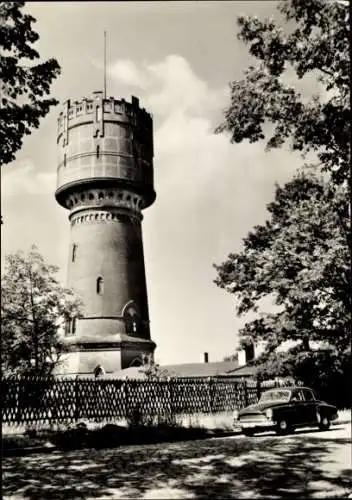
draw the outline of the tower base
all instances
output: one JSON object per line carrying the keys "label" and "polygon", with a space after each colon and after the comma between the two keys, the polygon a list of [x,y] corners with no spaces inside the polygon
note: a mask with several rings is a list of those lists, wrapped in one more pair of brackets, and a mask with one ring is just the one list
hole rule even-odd
{"label": "tower base", "polygon": [[131,366],[138,366],[142,364],[144,355],[153,355],[156,345],[153,341],[131,336],[126,334],[118,334],[110,336],[108,341],[97,340],[87,338],[82,340],[82,338],[69,341],[70,351],[63,356],[62,360],[55,371],[55,375],[64,375],[68,376],[83,375],[91,375],[95,373],[98,367],[106,373],[112,373]]}

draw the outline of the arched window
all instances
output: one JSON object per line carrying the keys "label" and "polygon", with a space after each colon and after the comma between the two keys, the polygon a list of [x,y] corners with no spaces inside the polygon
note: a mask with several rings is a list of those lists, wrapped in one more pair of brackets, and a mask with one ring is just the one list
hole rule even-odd
{"label": "arched window", "polygon": [[137,333],[139,329],[139,325],[140,321],[139,316],[137,312],[133,307],[129,307],[124,313],[124,314],[126,333],[130,333],[133,334]]}
{"label": "arched window", "polygon": [[94,370],[93,372],[95,377],[97,378],[101,376],[103,376],[105,375],[105,371],[103,367],[101,365],[97,365]]}
{"label": "arched window", "polygon": [[104,290],[104,281],[102,277],[101,276],[97,278],[96,286],[96,290],[97,294],[102,295]]}
{"label": "arched window", "polygon": [[73,244],[72,249],[72,261],[73,263],[76,259],[77,249],[77,244]]}
{"label": "arched window", "polygon": [[72,319],[71,326],[71,333],[74,335],[76,332],[76,325],[77,321],[75,317]]}
{"label": "arched window", "polygon": [[138,367],[143,365],[142,359],[139,357],[134,358],[131,362],[130,361],[129,367]]}

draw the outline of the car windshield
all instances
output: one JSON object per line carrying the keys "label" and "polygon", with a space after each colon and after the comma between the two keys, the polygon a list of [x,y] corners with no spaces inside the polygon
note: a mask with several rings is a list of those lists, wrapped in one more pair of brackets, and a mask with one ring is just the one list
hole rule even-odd
{"label": "car windshield", "polygon": [[260,399],[260,402],[275,401],[279,400],[282,401],[288,401],[290,397],[291,392],[288,390],[271,390],[264,393],[263,394]]}

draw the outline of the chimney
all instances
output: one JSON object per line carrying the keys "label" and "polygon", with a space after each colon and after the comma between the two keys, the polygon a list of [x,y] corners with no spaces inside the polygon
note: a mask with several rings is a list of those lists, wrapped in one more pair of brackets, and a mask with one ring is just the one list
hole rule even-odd
{"label": "chimney", "polygon": [[208,352],[204,352],[204,363],[208,363]]}
{"label": "chimney", "polygon": [[242,349],[238,351],[238,366],[241,367],[245,365],[246,365],[246,360],[245,351],[246,350]]}
{"label": "chimney", "polygon": [[253,343],[250,343],[239,350],[237,356],[238,354],[237,360],[238,358],[238,365],[239,367],[244,366],[251,362],[255,359],[255,347]]}
{"label": "chimney", "polygon": [[254,344],[252,343],[245,347],[245,356],[246,364],[254,360],[255,356]]}

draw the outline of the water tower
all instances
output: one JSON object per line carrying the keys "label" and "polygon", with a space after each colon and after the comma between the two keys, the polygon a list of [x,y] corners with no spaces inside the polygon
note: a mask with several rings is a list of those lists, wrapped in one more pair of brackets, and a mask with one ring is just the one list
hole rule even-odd
{"label": "water tower", "polygon": [[78,292],[84,303],[84,319],[71,318],[66,327],[66,341],[73,347],[65,366],[65,373],[89,374],[101,368],[107,373],[141,363],[143,354],[153,354],[156,344],[151,340],[148,307],[142,236],[142,211],[153,203],[156,196],[153,184],[153,124],[151,115],[139,106],[139,100],[132,96],[131,102],[104,97],[104,92],[98,92],[78,102],[66,102],[58,120],[58,158],[56,199],[60,205],[68,210],[71,229],[67,284]]}

